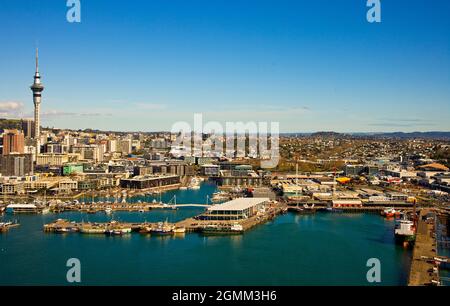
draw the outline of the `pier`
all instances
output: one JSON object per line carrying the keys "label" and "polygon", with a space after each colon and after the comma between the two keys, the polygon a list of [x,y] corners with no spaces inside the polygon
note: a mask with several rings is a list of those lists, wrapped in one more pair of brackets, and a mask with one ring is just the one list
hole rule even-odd
{"label": "pier", "polygon": [[11,228],[18,227],[20,224],[16,222],[7,222],[5,223],[0,223],[0,233],[4,233],[8,232]]}
{"label": "pier", "polygon": [[[259,224],[266,222],[273,219],[278,215],[286,211],[285,205],[273,204],[268,207],[264,213],[260,213],[245,219],[235,220],[207,220],[202,218],[203,215],[185,219],[175,223],[170,223],[164,222],[167,227],[182,229],[187,233],[202,232],[207,226],[215,226],[231,228],[235,224],[242,226],[242,230],[237,232],[244,232]],[[129,229],[129,232],[148,232],[148,229],[155,228],[161,225],[162,222],[156,222],[132,223],[112,221],[105,223],[98,223],[72,222],[68,220],[59,219],[51,223],[44,225],[43,232],[58,233],[73,233],[100,234],[107,234],[111,231],[118,230]],[[193,204],[180,204],[185,207],[195,205],[203,207],[211,205]]]}
{"label": "pier", "polygon": [[437,255],[436,250],[436,242],[434,236],[434,225],[427,222],[424,218],[430,210],[422,210],[417,223],[416,238],[414,246],[413,254],[409,277],[408,286],[414,286],[435,285],[439,284],[439,279],[438,268],[434,259]]}

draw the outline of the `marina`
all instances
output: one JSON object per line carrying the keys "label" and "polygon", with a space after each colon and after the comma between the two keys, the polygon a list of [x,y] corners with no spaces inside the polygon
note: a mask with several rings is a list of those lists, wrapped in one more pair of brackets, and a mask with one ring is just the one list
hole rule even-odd
{"label": "marina", "polygon": [[[286,257],[288,251],[293,256],[301,250],[320,247],[325,254],[336,254],[341,247],[350,248],[358,257],[367,252],[381,257],[391,270],[383,284],[407,284],[412,254],[410,250],[396,244],[394,234],[395,220],[381,216],[382,207],[376,207],[371,214],[360,208],[341,208],[341,214],[330,213],[325,206],[298,206],[312,211],[303,214],[295,211],[295,207],[265,200],[253,200],[244,205],[237,201],[224,211],[230,212],[231,207],[239,209],[230,215],[214,210],[207,212],[214,206],[203,204],[196,206],[189,205],[215,193],[217,188],[214,184],[202,183],[200,190],[184,190],[172,191],[162,195],[161,199],[168,203],[176,195],[178,209],[151,209],[140,212],[137,208],[132,210],[122,209],[109,212],[100,211],[104,208],[100,202],[97,213],[91,214],[84,210],[70,210],[46,214],[15,214],[24,225],[0,238],[9,240],[18,235],[31,245],[40,241],[53,241],[56,247],[66,240],[90,248],[90,241],[108,248],[114,245],[123,249],[120,242],[138,244],[146,250],[146,257],[150,260],[164,249],[157,241],[170,244],[175,256],[181,256],[180,252],[190,244],[196,244],[199,251],[214,254],[217,250],[212,245],[218,242],[225,254],[230,254],[230,247],[235,244],[243,258],[247,257],[243,252],[251,254],[249,247],[255,247],[271,240],[270,250],[275,254],[281,250],[285,253],[283,261],[291,262],[290,256]],[[307,257],[298,262],[299,275],[294,284],[323,284],[333,284],[330,278],[314,278],[313,274],[305,273],[319,263]],[[346,257],[337,257],[343,266],[360,276],[343,277],[344,284],[364,284],[365,272],[365,263],[348,265]],[[381,234],[380,238],[354,237],[355,231],[345,231],[354,221],[375,237]],[[272,271],[271,280],[275,276],[277,283],[282,284],[286,281],[283,270],[269,264],[264,268]],[[157,265],[169,271],[176,261],[166,254]],[[219,275],[209,276],[218,283],[237,284],[224,272]],[[179,284],[204,284],[204,278],[191,277],[187,279],[179,280]],[[119,284],[118,280],[103,280],[97,270],[94,278],[96,283],[107,284]],[[239,283],[252,283],[256,280],[238,273]],[[89,259],[83,258],[89,262],[97,262],[98,269],[104,269],[97,256],[102,256],[102,251],[94,257]],[[189,261],[194,255],[199,261],[204,257],[196,251],[190,251],[194,253],[182,255]],[[133,269],[134,265],[130,259],[131,254],[123,254],[127,260],[123,268]],[[271,204],[251,212],[246,207],[256,206],[263,201]],[[334,233],[335,229],[327,228],[335,222],[339,222],[339,233]],[[130,284],[141,284],[137,279],[129,278],[125,281]],[[316,227],[328,230],[318,236]],[[50,257],[57,256],[58,251],[50,249]],[[249,265],[247,269],[263,269],[257,265]],[[386,241],[381,244],[377,243],[370,243],[371,239]],[[241,220],[239,213],[241,208],[243,214],[250,214]],[[334,241],[328,248],[322,243],[326,241]],[[199,245],[202,241],[208,245],[205,249]],[[221,263],[227,265],[228,260],[224,256]],[[146,264],[147,268],[155,269],[156,265]],[[261,277],[261,285],[269,278]],[[153,284],[150,279],[146,277],[146,284]],[[301,241],[297,242],[292,235],[298,236]],[[355,247],[359,244],[365,245],[364,249]],[[177,284],[177,277],[169,279]],[[46,283],[54,283],[53,279],[48,279]],[[342,253],[351,256],[347,249]],[[324,266],[318,269],[323,270],[331,267]],[[397,259],[391,262],[393,253]],[[27,232],[34,238],[30,241]],[[8,213],[1,218],[8,218]],[[113,237],[118,239],[111,242]]]}

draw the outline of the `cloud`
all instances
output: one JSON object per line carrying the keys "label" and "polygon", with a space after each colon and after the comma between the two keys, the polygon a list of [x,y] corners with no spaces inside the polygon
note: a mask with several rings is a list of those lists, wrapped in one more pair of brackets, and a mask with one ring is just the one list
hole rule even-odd
{"label": "cloud", "polygon": [[5,117],[19,117],[22,113],[24,108],[24,104],[22,102],[14,101],[3,101],[5,102],[0,102],[0,116]]}
{"label": "cloud", "polygon": [[90,117],[105,116],[109,116],[112,114],[106,113],[101,113],[97,112],[93,113],[89,112],[68,112],[56,110],[51,110],[43,112],[42,112],[41,116],[44,117],[57,117],[68,116],[75,117],[73,116],[86,117]]}
{"label": "cloud", "polygon": [[370,126],[391,127],[405,127],[426,126],[432,126],[436,125],[436,123],[426,119],[418,118],[381,118],[376,122],[371,123],[367,124]]}

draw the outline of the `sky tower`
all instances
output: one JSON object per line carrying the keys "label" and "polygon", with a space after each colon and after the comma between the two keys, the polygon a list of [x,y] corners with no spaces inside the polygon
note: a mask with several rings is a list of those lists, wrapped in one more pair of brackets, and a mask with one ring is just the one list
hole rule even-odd
{"label": "sky tower", "polygon": [[36,49],[36,69],[34,77],[34,82],[30,87],[33,93],[34,113],[34,125],[36,145],[36,154],[40,154],[40,110],[41,98],[41,94],[44,89],[44,87],[41,81],[39,72],[38,49]]}

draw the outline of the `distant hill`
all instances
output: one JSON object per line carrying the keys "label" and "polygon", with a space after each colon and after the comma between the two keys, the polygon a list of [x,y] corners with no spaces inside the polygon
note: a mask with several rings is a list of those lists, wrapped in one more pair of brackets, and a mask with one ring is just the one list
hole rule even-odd
{"label": "distant hill", "polygon": [[18,129],[20,130],[22,128],[21,121],[20,119],[1,119],[0,117],[0,130],[11,129]]}
{"label": "distant hill", "polygon": [[411,132],[407,133],[403,132],[399,132],[383,133],[375,134],[372,136],[381,137],[398,138],[407,139],[412,138],[433,139],[443,139],[450,140],[450,132],[435,131],[431,131],[429,132]]}
{"label": "distant hill", "polygon": [[343,134],[331,131],[318,131],[320,132],[313,133],[309,136],[314,137],[337,137],[345,135]]}
{"label": "distant hill", "polygon": [[427,139],[446,140],[450,140],[450,132],[437,131],[423,132],[371,132],[361,132],[341,133],[335,132],[329,131],[331,132],[325,132],[305,133],[301,132],[295,133],[282,133],[279,135],[286,137],[344,137],[349,137],[378,138],[390,138],[411,139],[418,138]]}

